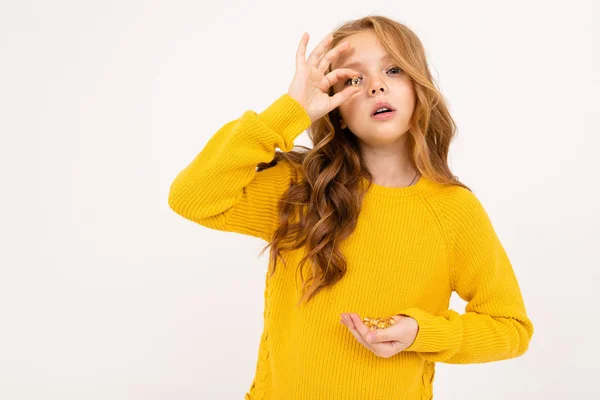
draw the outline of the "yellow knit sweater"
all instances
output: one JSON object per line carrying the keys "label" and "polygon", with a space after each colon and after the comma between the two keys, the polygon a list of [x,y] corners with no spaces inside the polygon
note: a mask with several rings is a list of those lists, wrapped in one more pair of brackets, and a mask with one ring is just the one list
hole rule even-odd
{"label": "yellow knit sweater", "polygon": [[[518,357],[528,349],[533,331],[512,266],[484,208],[473,193],[459,186],[439,184],[422,176],[414,185],[400,188],[386,187],[374,183],[365,195],[356,229],[349,238],[339,245],[347,261],[347,274],[337,283],[319,293],[306,304],[295,307],[300,295],[301,279],[296,272],[297,263],[306,253],[299,249],[285,256],[287,268],[279,261],[276,273],[265,281],[264,328],[260,341],[255,377],[244,400],[263,399],[280,400],[431,399],[436,362],[460,364],[488,362]],[[295,138],[309,127],[311,122],[303,107],[285,93],[260,114],[250,110],[221,127],[189,165],[178,174],[170,188],[168,204],[178,215],[209,228],[250,235],[269,241],[278,223],[277,200],[294,180],[300,179],[286,161],[256,173],[256,164],[273,160],[275,148],[291,152]],[[410,347],[390,358],[379,357],[363,346],[339,320],[343,312],[356,313],[362,317],[402,314],[416,319],[419,325],[417,337]],[[452,290],[468,303],[464,315],[448,309]]]}

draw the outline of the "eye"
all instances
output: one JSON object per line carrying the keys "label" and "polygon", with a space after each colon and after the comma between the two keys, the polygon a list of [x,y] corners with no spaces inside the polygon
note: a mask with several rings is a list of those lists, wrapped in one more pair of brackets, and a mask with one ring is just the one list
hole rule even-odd
{"label": "eye", "polygon": [[[344,86],[347,86],[349,82],[351,82],[353,78],[349,79],[344,83]],[[360,77],[358,78],[362,80],[362,77]]]}
{"label": "eye", "polygon": [[[399,67],[393,67],[387,70],[388,73],[394,71],[396,72],[393,74],[398,74],[402,72],[402,69]],[[348,79],[344,84],[344,86],[347,86],[349,82],[351,82],[352,79]],[[360,80],[364,79],[361,77],[359,77]]]}

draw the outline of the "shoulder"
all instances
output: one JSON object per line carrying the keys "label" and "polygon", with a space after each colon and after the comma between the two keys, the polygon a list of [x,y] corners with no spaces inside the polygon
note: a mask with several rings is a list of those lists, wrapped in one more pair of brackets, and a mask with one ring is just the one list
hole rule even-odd
{"label": "shoulder", "polygon": [[430,180],[427,196],[430,201],[444,208],[452,207],[463,208],[468,208],[477,206],[481,204],[479,199],[474,192],[462,186],[451,184],[443,184],[431,181]]}
{"label": "shoulder", "polygon": [[482,221],[487,222],[489,217],[482,203],[477,195],[472,191],[464,187],[457,185],[444,185],[435,183],[434,188],[428,192],[428,198],[433,207],[437,210],[445,225],[450,225],[456,229],[467,223],[473,223],[477,221]]}

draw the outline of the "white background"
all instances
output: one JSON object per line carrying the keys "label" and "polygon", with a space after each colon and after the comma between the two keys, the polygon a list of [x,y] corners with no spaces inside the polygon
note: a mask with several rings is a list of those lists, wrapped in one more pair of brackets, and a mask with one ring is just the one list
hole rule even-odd
{"label": "white background", "polygon": [[[520,358],[487,364],[455,365],[436,363],[435,399],[561,399],[598,398],[598,285],[600,280],[599,149],[600,33],[597,1],[437,1],[294,1],[112,1],[4,1],[0,8],[0,168],[2,192],[0,199],[0,399],[71,399],[242,399],[253,378],[262,323],[264,277],[268,255],[257,256],[265,242],[243,235],[213,231],[179,217],[167,206],[168,188],[178,172],[188,164],[218,128],[250,109],[260,112],[286,91],[294,73],[296,48],[304,30],[311,35],[307,55],[326,34],[345,21],[373,13],[386,15],[410,26],[424,43],[433,73],[458,125],[458,136],[451,148],[450,167],[483,202],[511,259],[535,330],[529,351]],[[453,297],[452,308],[464,313],[464,301]],[[295,144],[310,145],[304,132]]]}

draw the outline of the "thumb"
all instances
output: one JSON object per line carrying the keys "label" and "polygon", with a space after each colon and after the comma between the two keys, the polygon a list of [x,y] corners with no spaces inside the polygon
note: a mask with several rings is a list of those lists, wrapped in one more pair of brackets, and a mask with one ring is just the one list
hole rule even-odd
{"label": "thumb", "polygon": [[375,343],[393,341],[397,341],[398,336],[396,330],[398,328],[393,326],[388,328],[382,329],[376,329],[368,333],[366,337],[368,343]]}
{"label": "thumb", "polygon": [[336,108],[343,103],[349,99],[354,95],[359,92],[360,92],[361,89],[357,87],[348,87],[332,96],[331,101],[332,105],[332,109]]}

